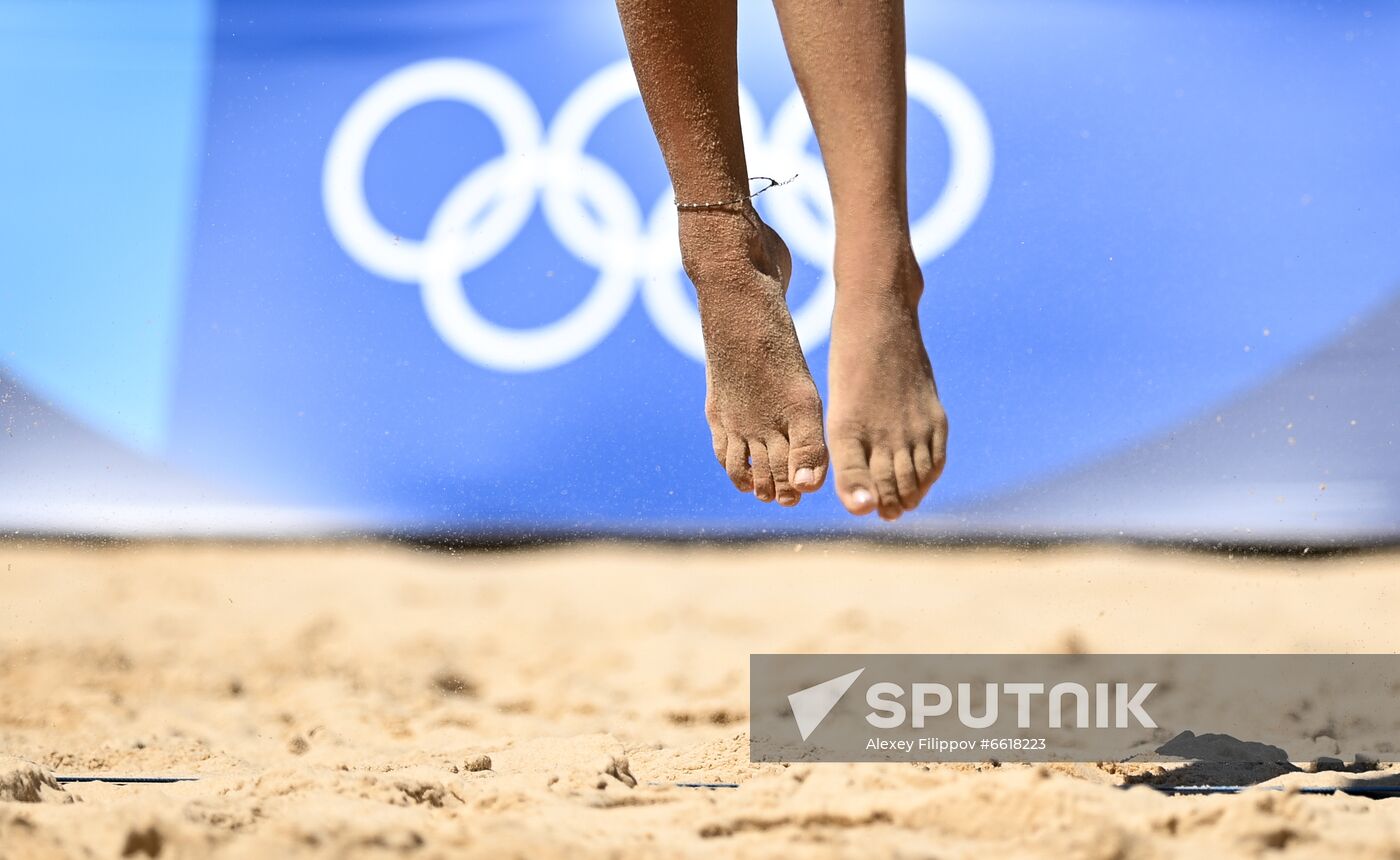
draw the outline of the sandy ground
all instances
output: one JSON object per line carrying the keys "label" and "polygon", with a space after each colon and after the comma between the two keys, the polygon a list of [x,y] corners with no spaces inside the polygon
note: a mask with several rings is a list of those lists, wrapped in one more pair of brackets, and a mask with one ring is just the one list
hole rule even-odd
{"label": "sandy ground", "polygon": [[[1400,651],[1395,614],[1400,554],[1264,560],[1118,549],[997,550],[897,549],[844,544],[782,544],[732,549],[603,546],[460,554],[376,545],[262,547],[148,546],[102,549],[13,541],[0,544],[0,757],[0,806],[0,856],[633,856],[1170,857],[1225,856],[1400,857],[1400,802],[1261,791],[1238,797],[1169,798],[1146,786],[1120,787],[1144,767],[1002,765],[754,765],[747,760],[747,655],[775,651]],[[196,775],[199,781],[159,786],[49,785],[47,774]],[[1318,784],[1341,776],[1292,773],[1266,785]],[[736,782],[738,789],[683,789],[684,781]]]}

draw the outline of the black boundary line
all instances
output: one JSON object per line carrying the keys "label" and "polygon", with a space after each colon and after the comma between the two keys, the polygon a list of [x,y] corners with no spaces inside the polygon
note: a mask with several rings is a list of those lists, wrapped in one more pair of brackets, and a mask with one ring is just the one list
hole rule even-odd
{"label": "black boundary line", "polygon": [[1386,535],[1340,539],[1270,541],[1255,539],[1189,538],[1153,538],[1091,534],[1029,533],[1021,537],[1003,532],[937,534],[933,533],[815,530],[769,530],[742,532],[700,527],[651,532],[582,528],[389,531],[340,531],[292,536],[226,535],[151,535],[123,536],[92,533],[20,532],[0,533],[0,548],[28,544],[52,544],[114,549],[141,548],[154,545],[305,547],[401,546],[411,549],[450,553],[494,552],[577,546],[661,546],[682,549],[746,549],[764,545],[798,544],[862,546],[874,549],[931,549],[996,548],[1032,552],[1072,548],[1125,548],[1169,551],[1214,556],[1226,553],[1245,557],[1305,560],[1382,553],[1400,549],[1400,536]]}
{"label": "black boundary line", "polygon": [[[1175,796],[1193,796],[1236,795],[1250,791],[1269,791],[1282,792],[1291,790],[1301,794],[1318,795],[1333,795],[1337,794],[1374,799],[1383,799],[1400,797],[1400,785],[1374,786],[1355,785],[1345,786],[1305,786],[1294,788],[1283,786],[1241,785],[1206,785],[1172,786],[1150,785],[1147,786],[1163,794]],[[1136,787],[1143,783],[1120,786],[1126,788]]]}
{"label": "black boundary line", "polygon": [[166,784],[199,781],[200,777],[196,776],[120,776],[98,775],[55,775],[55,779],[59,784],[82,783],[137,784]]}

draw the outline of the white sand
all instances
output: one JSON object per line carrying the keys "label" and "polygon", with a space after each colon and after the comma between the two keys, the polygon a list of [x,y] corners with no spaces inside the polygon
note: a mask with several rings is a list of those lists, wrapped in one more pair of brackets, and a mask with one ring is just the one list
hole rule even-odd
{"label": "white sand", "polygon": [[[160,786],[47,785],[21,762],[0,757],[0,856],[340,856],[350,853],[428,856],[818,856],[833,853],[957,858],[1013,856],[1133,858],[1223,856],[1400,857],[1400,802],[1262,792],[1240,797],[1169,798],[1144,787],[1118,788],[1132,768],[1085,766],[754,765],[747,761],[747,658],[752,651],[1400,651],[1395,609],[1400,555],[1356,555],[1333,560],[1258,560],[1109,549],[920,551],[839,544],[713,550],[599,547],[458,555],[376,546],[226,548],[199,546],[96,550],[13,542],[0,545],[0,755],[16,756],[58,773],[198,774],[199,782]],[[678,789],[676,781],[738,782],[738,790]],[[1269,784],[1321,783],[1338,776],[1289,774]]]}

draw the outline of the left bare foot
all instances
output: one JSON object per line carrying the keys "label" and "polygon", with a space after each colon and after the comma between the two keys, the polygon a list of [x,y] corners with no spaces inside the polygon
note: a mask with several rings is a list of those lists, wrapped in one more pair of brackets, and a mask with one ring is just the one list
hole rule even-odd
{"label": "left bare foot", "polygon": [[785,299],[792,268],[790,252],[776,233],[747,205],[740,211],[721,210],[681,212],[680,224],[682,256],[686,271],[696,287],[706,353],[706,413],[718,461],[724,466],[736,488],[761,500],[791,507],[799,502],[803,493],[816,491],[825,480],[828,454],[822,438],[822,411],[818,392],[809,372]]}
{"label": "left bare foot", "polygon": [[838,495],[851,514],[864,515],[877,510],[882,518],[892,521],[919,504],[944,468],[948,424],[918,323],[918,304],[923,288],[922,274],[911,251],[906,250],[882,261],[867,255],[856,265],[838,266],[836,307],[833,318],[829,365],[830,389],[828,436]]}

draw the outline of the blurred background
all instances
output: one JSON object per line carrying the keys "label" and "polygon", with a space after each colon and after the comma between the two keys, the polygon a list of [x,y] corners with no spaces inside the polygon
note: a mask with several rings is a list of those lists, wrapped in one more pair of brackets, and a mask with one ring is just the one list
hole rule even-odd
{"label": "blurred background", "polygon": [[[829,491],[784,511],[735,493],[709,450],[695,308],[676,253],[671,197],[609,0],[421,0],[282,3],[265,0],[3,0],[0,4],[0,250],[0,528],[21,534],[218,535],[691,536],[882,532],[987,538],[1072,536],[1303,545],[1400,539],[1400,11],[1379,2],[960,0],[908,4],[911,212],[927,282],[923,324],[952,426],[947,471],[922,509],[893,525],[848,517]],[[832,221],[821,166],[768,3],[744,0],[739,45],[751,173],[797,180],[758,199],[799,260],[790,300],[819,386],[824,392]]]}

